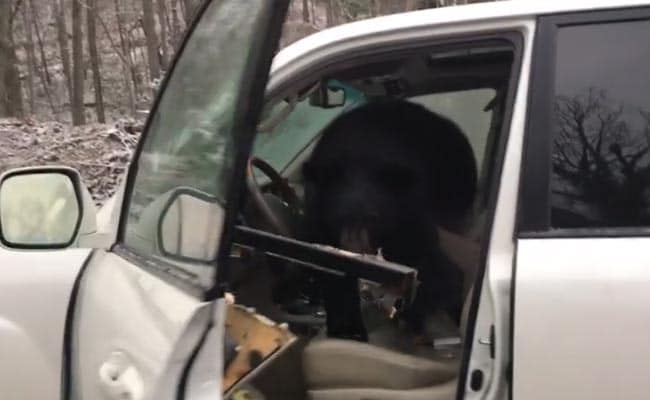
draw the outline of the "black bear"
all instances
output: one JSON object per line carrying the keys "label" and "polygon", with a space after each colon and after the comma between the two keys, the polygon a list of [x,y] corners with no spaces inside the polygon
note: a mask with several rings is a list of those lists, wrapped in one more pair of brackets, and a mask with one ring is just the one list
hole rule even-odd
{"label": "black bear", "polygon": [[[475,195],[477,176],[476,165],[471,146],[462,132],[454,123],[411,102],[398,100],[383,100],[366,103],[341,115],[325,128],[321,138],[303,169],[305,184],[305,240],[334,246],[359,253],[376,254],[380,248],[385,259],[417,268],[420,284],[415,300],[403,316],[413,331],[422,333],[424,318],[431,311],[442,308],[458,321],[462,305],[462,273],[446,259],[437,246],[437,225],[446,226],[463,217],[471,206]],[[328,336],[366,341],[367,335],[361,316],[358,283],[355,277],[325,277],[320,278],[327,317]]]}

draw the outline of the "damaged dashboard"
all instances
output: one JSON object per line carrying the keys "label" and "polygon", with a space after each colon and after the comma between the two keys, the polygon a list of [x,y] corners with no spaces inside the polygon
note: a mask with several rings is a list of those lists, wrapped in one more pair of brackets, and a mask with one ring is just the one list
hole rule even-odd
{"label": "damaged dashboard", "polygon": [[233,240],[236,245],[265,253],[269,257],[281,259],[287,261],[328,274],[353,277],[389,287],[399,288],[403,298],[408,302],[414,298],[417,288],[417,270],[403,265],[390,262],[374,255],[364,255],[350,252],[329,246],[309,243],[239,225],[235,227]]}
{"label": "damaged dashboard", "polygon": [[[417,271],[412,268],[386,261],[379,255],[363,255],[328,246],[309,243],[294,239],[239,225],[235,227],[233,235],[233,257],[237,258],[236,253],[243,251],[262,254],[270,258],[290,263],[318,273],[341,277],[353,277],[359,279],[361,293],[365,292],[369,295],[376,290],[393,292],[406,303],[410,303],[415,296],[417,287]],[[251,301],[242,292],[243,298],[233,296],[228,307],[226,322],[226,339],[224,345],[225,365],[223,386],[225,398],[235,398],[239,392],[243,393],[259,374],[268,374],[265,370],[280,364],[301,337],[311,338],[313,333],[306,336],[299,326],[303,323],[285,313],[280,315],[272,311],[273,307],[267,304]],[[259,269],[260,265],[252,262],[252,266],[257,279],[252,280],[259,282],[265,268]],[[387,304],[386,311],[390,309],[393,304]],[[262,295],[256,291],[256,295]]]}

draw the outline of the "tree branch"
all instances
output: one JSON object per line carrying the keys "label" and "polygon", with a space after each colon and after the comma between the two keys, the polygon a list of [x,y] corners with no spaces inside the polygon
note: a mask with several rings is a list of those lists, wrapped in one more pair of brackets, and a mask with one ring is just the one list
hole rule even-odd
{"label": "tree branch", "polygon": [[130,67],[130,64],[121,50],[114,41],[105,22],[97,12],[96,17],[103,29],[106,36],[109,40],[111,46],[122,62],[128,67]]}

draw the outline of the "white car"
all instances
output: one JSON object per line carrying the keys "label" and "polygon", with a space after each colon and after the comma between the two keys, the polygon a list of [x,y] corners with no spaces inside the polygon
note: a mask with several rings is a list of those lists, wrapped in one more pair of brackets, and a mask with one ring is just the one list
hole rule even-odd
{"label": "white car", "polygon": [[[288,1],[215,1],[204,2],[162,87],[122,188],[98,216],[77,171],[62,167],[36,167],[9,171],[0,178],[0,240],[7,250],[0,253],[0,399],[282,399],[345,400],[380,399],[645,399],[650,389],[643,373],[650,369],[650,240],[647,236],[650,223],[650,2],[638,0],[580,1],[505,1],[414,12],[371,19],[325,30],[291,45],[273,57]],[[415,102],[455,122],[470,142],[478,167],[478,188],[473,208],[462,221],[439,229],[439,247],[464,272],[464,310],[460,324],[434,316],[428,321],[427,342],[412,341],[390,315],[366,310],[369,343],[329,338],[323,328],[328,312],[297,296],[298,308],[276,301],[274,263],[336,276],[355,275],[387,299],[385,281],[401,280],[403,301],[416,290],[414,268],[298,240],[291,232],[300,221],[303,183],[300,171],[325,126],[352,107],[387,96]]]}

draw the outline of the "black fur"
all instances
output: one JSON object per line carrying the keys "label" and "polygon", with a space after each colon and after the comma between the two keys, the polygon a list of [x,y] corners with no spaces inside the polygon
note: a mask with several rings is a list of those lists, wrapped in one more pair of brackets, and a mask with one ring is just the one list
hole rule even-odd
{"label": "black fur", "polygon": [[[404,318],[415,331],[421,331],[425,314],[443,308],[458,320],[461,307],[462,274],[438,251],[436,225],[447,225],[462,217],[472,204],[476,188],[476,165],[470,145],[458,127],[450,121],[410,102],[402,101],[379,101],[363,105],[340,116],[326,128],[310,159],[304,164],[305,192],[305,240],[342,247],[341,238],[344,227],[363,227],[368,233],[371,248],[382,248],[385,259],[418,268],[421,283],[415,301]],[[355,278],[324,277],[322,281],[325,306],[327,311],[329,336],[365,340],[367,336],[360,314],[357,282]]]}

